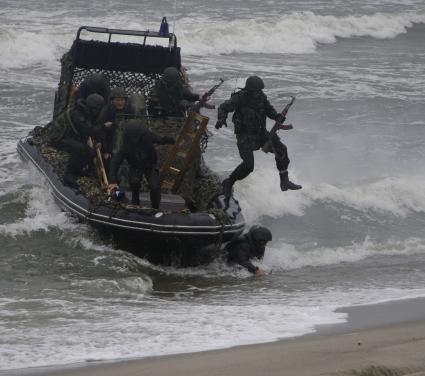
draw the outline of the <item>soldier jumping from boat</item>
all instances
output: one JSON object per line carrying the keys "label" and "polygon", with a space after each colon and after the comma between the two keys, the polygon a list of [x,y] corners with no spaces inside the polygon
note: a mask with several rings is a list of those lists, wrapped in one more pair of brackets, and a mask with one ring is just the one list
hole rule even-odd
{"label": "soldier jumping from boat", "polygon": [[279,172],[280,178],[280,187],[282,191],[302,189],[301,185],[296,184],[290,181],[288,177],[288,166],[290,161],[288,155],[286,146],[281,141],[275,132],[269,133],[266,128],[266,118],[268,117],[279,123],[285,122],[285,116],[283,113],[279,114],[271,104],[263,92],[264,86],[263,80],[257,76],[251,76],[246,81],[245,87],[232,95],[230,99],[221,104],[218,109],[218,120],[215,126],[216,130],[228,125],[226,121],[228,113],[234,112],[232,120],[234,124],[234,130],[237,140],[237,145],[242,162],[235,169],[228,178],[223,181],[223,193],[227,200],[231,197],[232,187],[237,180],[241,180],[248,176],[254,169],[254,156],[253,151],[260,149],[270,140],[271,144],[271,150],[264,150],[265,152],[272,151],[275,155],[276,166]]}
{"label": "soldier jumping from boat", "polygon": [[148,183],[150,190],[151,207],[158,210],[161,198],[161,192],[159,172],[157,165],[158,159],[154,144],[162,145],[175,143],[174,137],[168,136],[160,136],[144,127],[141,120],[134,119],[127,122],[124,129],[123,136],[123,142],[116,155],[114,155],[110,163],[109,182],[109,192],[119,188],[118,170],[124,160],[127,160],[130,167],[129,176],[129,182],[132,193],[132,204],[136,205],[140,205],[140,200],[139,196],[142,178],[145,177]]}

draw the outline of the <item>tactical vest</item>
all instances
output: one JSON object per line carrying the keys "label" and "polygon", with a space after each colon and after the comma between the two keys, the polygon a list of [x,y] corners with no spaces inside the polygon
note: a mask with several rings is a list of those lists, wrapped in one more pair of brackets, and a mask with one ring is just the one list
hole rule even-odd
{"label": "tactical vest", "polygon": [[68,135],[73,135],[78,136],[80,135],[71,119],[71,115],[72,109],[67,109],[54,120],[49,126],[47,130],[47,138],[49,142],[53,144],[59,142]]}
{"label": "tactical vest", "polygon": [[232,120],[235,126],[235,134],[246,134],[255,135],[263,133],[266,128],[265,98],[263,94],[260,98],[254,98],[250,96],[242,90],[232,95],[238,95],[238,105],[233,115]]}

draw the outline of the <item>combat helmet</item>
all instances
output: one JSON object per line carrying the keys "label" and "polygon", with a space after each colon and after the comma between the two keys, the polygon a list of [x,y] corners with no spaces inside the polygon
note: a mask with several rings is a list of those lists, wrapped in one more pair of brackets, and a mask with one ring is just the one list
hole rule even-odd
{"label": "combat helmet", "polygon": [[256,243],[266,243],[272,240],[272,235],[271,231],[267,228],[263,226],[257,225],[255,225],[250,229],[249,233],[251,237],[252,240]]}
{"label": "combat helmet", "polygon": [[102,88],[109,86],[108,81],[102,73],[94,73],[87,79],[87,83],[90,88],[95,91]]}
{"label": "combat helmet", "polygon": [[98,94],[90,94],[85,101],[88,108],[91,114],[95,117],[100,113],[105,104],[105,102],[102,96]]}
{"label": "combat helmet", "polygon": [[110,99],[117,98],[128,98],[128,94],[126,92],[125,88],[121,87],[115,87],[111,89],[110,98]]}
{"label": "combat helmet", "polygon": [[125,125],[123,134],[124,140],[124,142],[134,144],[136,144],[139,140],[143,133],[144,133],[145,129],[141,122],[140,121],[136,119],[132,119],[132,120],[127,121]]}
{"label": "combat helmet", "polygon": [[246,81],[245,86],[245,90],[250,91],[258,91],[263,90],[265,86],[263,81],[260,77],[256,76],[250,76]]}
{"label": "combat helmet", "polygon": [[162,78],[165,83],[170,85],[178,83],[181,77],[178,69],[174,67],[168,67],[164,70]]}

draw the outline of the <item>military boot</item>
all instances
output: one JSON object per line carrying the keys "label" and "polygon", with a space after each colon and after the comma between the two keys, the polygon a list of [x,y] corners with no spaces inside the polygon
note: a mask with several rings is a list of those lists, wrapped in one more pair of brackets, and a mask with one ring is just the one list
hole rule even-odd
{"label": "military boot", "polygon": [[297,190],[302,189],[302,186],[294,183],[289,180],[288,173],[289,172],[285,171],[280,173],[280,187],[282,191],[293,190]]}
{"label": "military boot", "polygon": [[230,178],[226,178],[228,179],[223,180],[222,184],[223,190],[223,195],[224,195],[226,200],[228,201],[230,198],[232,194],[232,188],[233,184]]}

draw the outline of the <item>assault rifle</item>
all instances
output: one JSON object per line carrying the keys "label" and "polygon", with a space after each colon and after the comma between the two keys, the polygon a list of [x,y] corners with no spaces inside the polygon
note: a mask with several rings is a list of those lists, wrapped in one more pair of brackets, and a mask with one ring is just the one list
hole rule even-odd
{"label": "assault rifle", "polygon": [[273,138],[276,134],[278,130],[288,130],[293,129],[293,128],[292,124],[284,124],[282,123],[286,120],[286,116],[290,108],[293,104],[295,101],[295,97],[291,95],[291,101],[288,103],[280,114],[283,118],[282,122],[280,122],[276,121],[269,133],[269,137],[265,144],[263,145],[262,150],[267,153],[272,152],[274,152],[273,147],[272,140]]}
{"label": "assault rifle", "polygon": [[[219,83],[215,85],[201,96],[200,100],[194,104],[191,108],[191,111],[199,113],[200,109],[200,108],[204,107],[207,102],[208,98],[212,96],[215,91],[223,84],[224,80],[220,78],[220,82]],[[208,107],[208,108],[212,109],[216,107],[214,106],[210,107],[212,108]]]}

